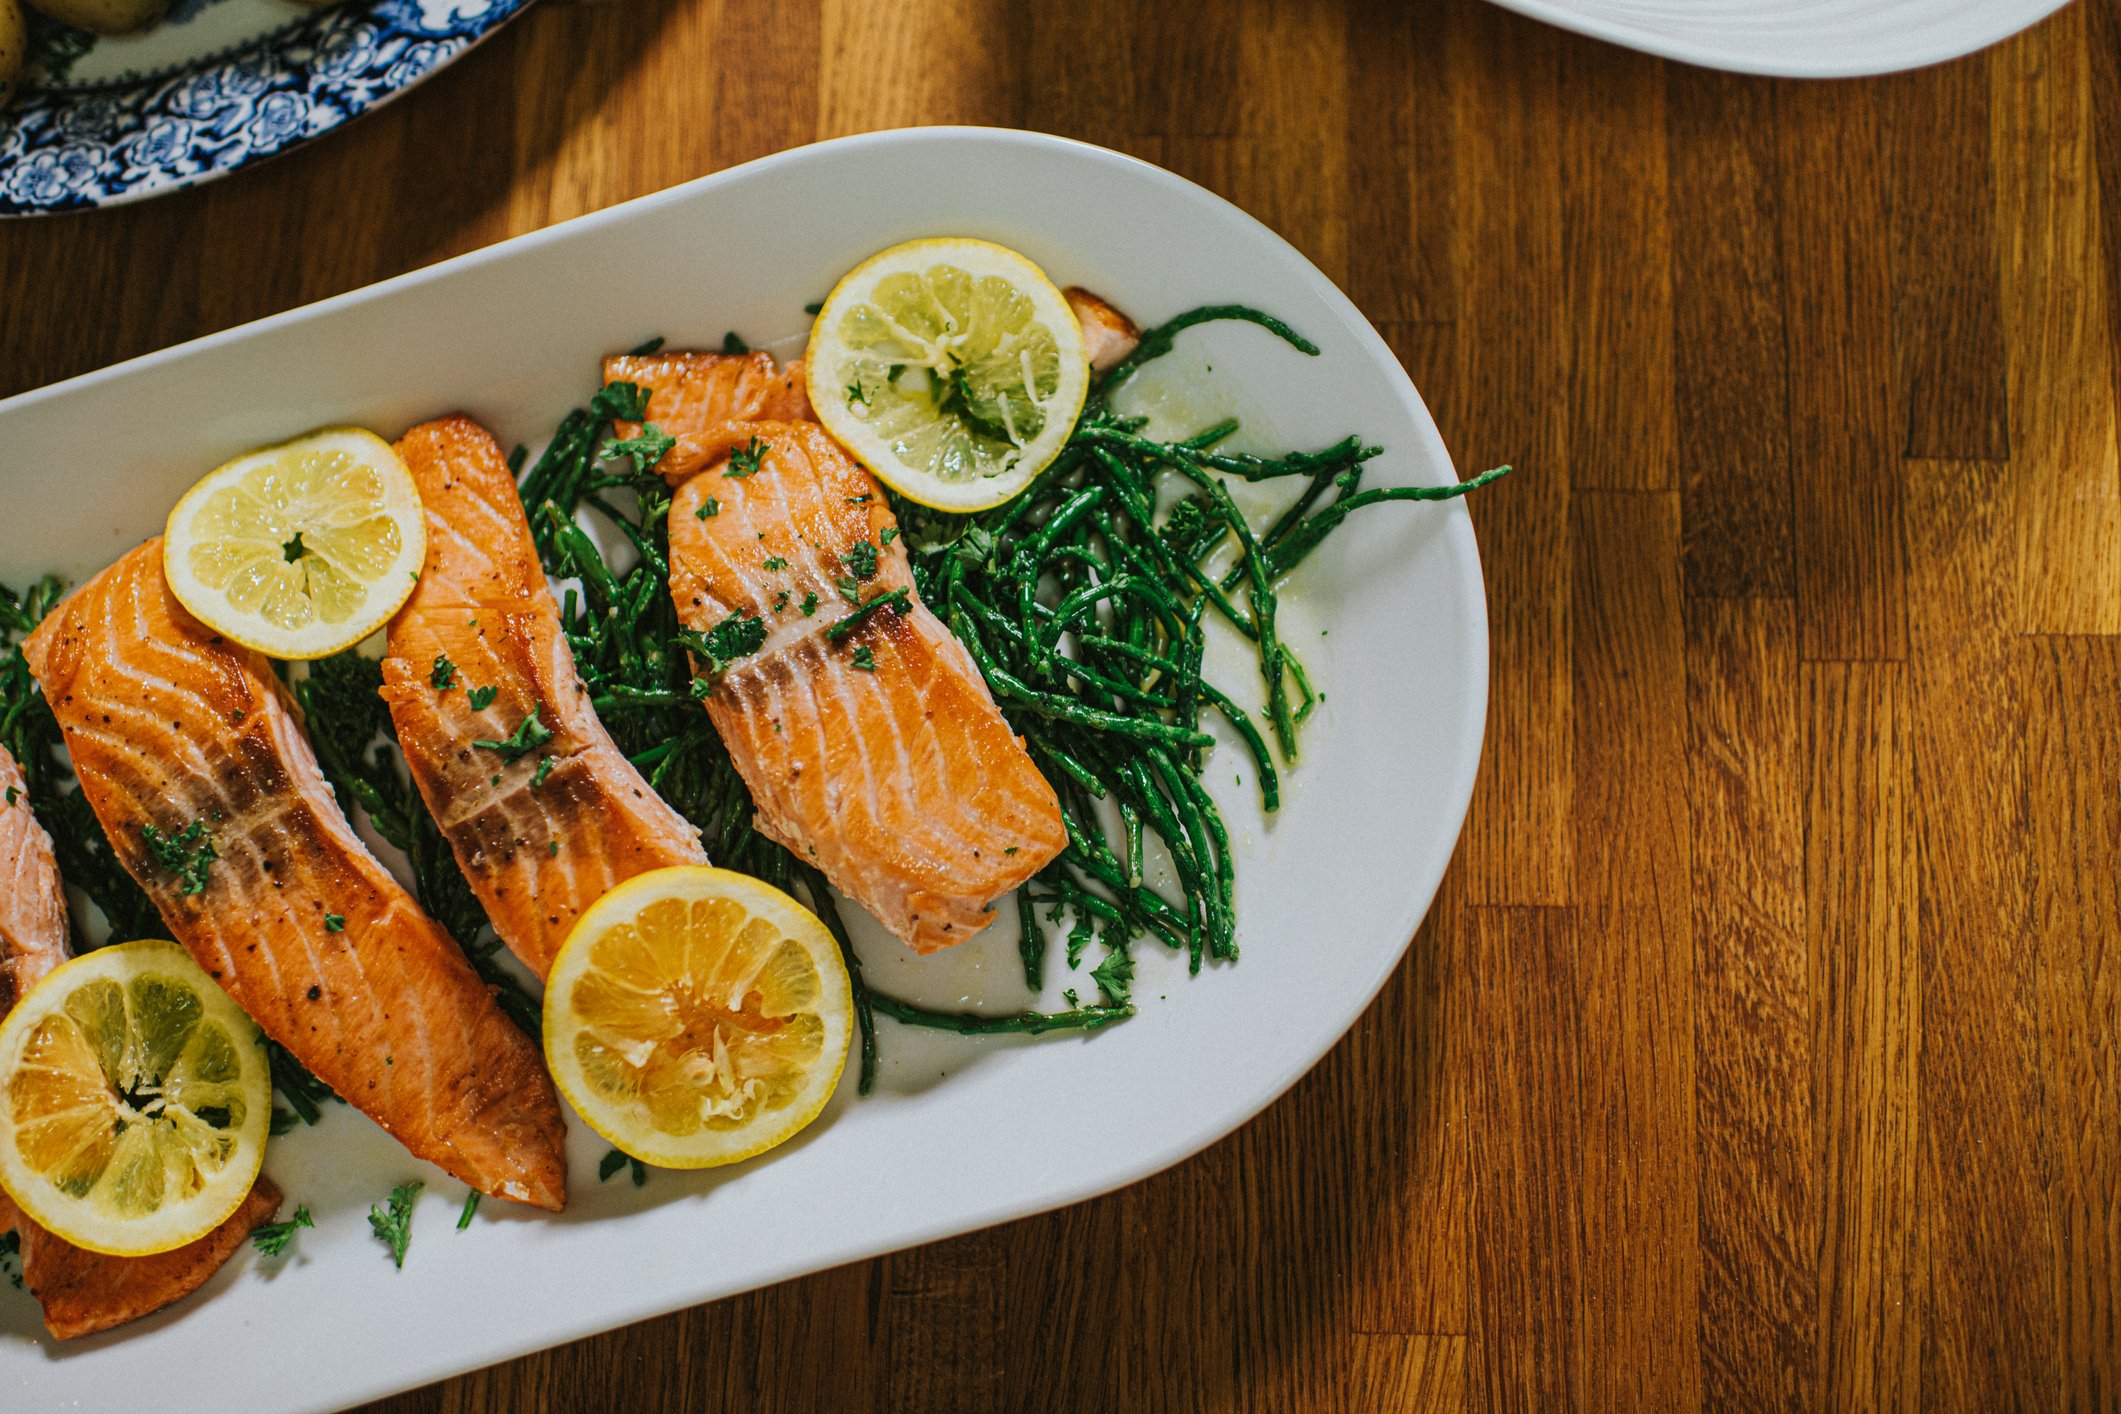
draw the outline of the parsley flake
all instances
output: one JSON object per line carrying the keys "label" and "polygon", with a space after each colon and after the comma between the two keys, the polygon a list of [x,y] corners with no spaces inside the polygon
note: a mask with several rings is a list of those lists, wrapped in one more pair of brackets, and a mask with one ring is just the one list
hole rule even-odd
{"label": "parsley flake", "polygon": [[856,648],[852,656],[852,665],[859,670],[873,672],[877,669],[871,648],[867,645],[861,645]]}
{"label": "parsley flake", "polygon": [[457,668],[445,654],[438,654],[434,660],[430,676],[431,685],[438,690],[446,691],[454,685],[457,675]]}
{"label": "parsley flake", "polygon": [[783,557],[777,555],[768,558],[763,563],[762,568],[770,573],[786,569],[789,562]]}
{"label": "parsley flake", "polygon": [[179,878],[181,895],[195,896],[205,892],[210,866],[219,857],[202,821],[195,821],[173,837],[167,836],[151,823],[140,827],[141,838],[158,864]]}
{"label": "parsley flake", "polygon": [[598,1176],[600,1181],[606,1181],[621,1170],[631,1165],[633,1185],[638,1188],[645,1185],[647,1175],[645,1165],[638,1158],[633,1158],[617,1148],[613,1148],[599,1161]]}
{"label": "parsley flake", "polygon": [[541,787],[553,768],[555,758],[547,756],[541,758],[530,782],[531,789],[535,790]]}
{"label": "parsley flake", "polygon": [[847,401],[851,404],[858,404],[865,407],[869,406],[867,393],[861,382],[858,380],[848,386],[846,390]]}
{"label": "parsley flake", "polygon": [[819,602],[818,596],[815,591],[807,592],[799,607],[803,615],[808,616],[814,615]]}
{"label": "parsley flake", "polygon": [[342,915],[326,912],[323,917],[324,930],[328,933],[336,934],[344,932],[345,920]]}
{"label": "parsley flake", "polygon": [[475,711],[482,711],[491,705],[497,694],[498,689],[495,685],[469,689],[467,695],[468,705]]}
{"label": "parsley flake", "polygon": [[743,447],[734,450],[729,454],[727,467],[722,474],[726,478],[746,478],[760,470],[764,456],[769,447],[754,435]]}
{"label": "parsley flake", "polygon": [[874,577],[878,570],[879,554],[877,546],[866,539],[859,542],[842,555],[842,561],[853,574],[857,581],[865,581]]}
{"label": "parsley flake", "polygon": [[395,1266],[401,1270],[409,1241],[414,1202],[425,1185],[418,1180],[397,1185],[386,1202],[371,1205],[368,1220],[374,1234],[389,1250]]}
{"label": "parsley flake", "polygon": [[600,388],[592,397],[590,408],[591,414],[602,420],[636,422],[645,421],[651,391],[630,381],[617,381]]}
{"label": "parsley flake", "polygon": [[473,747],[496,751],[510,764],[551,739],[552,733],[540,720],[541,705],[534,704],[530,713],[507,738],[499,740],[478,739],[472,742]]}
{"label": "parsley flake", "polygon": [[709,495],[695,513],[695,517],[702,520],[715,516],[719,513],[720,505],[717,498]]}
{"label": "parsley flake", "polygon": [[879,534],[879,543],[888,546],[900,533],[899,528],[895,525],[883,527]]}
{"label": "parsley flake", "polygon": [[705,634],[683,629],[679,635],[680,641],[695,654],[707,660],[710,670],[718,674],[734,661],[757,652],[766,639],[766,629],[762,618],[740,612],[727,617]]}
{"label": "parsley flake", "polygon": [[675,445],[676,439],[653,423],[643,423],[639,433],[628,439],[607,439],[599,449],[598,456],[606,460],[629,460],[638,474],[644,476],[651,474],[667,452]]}
{"label": "parsley flake", "polygon": [[285,1252],[292,1242],[298,1230],[315,1227],[307,1206],[298,1206],[290,1220],[263,1224],[252,1230],[251,1239],[259,1253],[269,1257],[276,1257]]}

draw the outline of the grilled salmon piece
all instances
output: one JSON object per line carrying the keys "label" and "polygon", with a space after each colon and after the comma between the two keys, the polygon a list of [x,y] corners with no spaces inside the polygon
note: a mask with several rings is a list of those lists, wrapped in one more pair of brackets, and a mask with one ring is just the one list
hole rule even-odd
{"label": "grilled salmon piece", "polygon": [[[962,941],[991,922],[991,901],[1029,879],[1067,843],[1057,798],[999,712],[969,653],[918,600],[894,520],[879,484],[814,423],[764,421],[744,425],[764,449],[756,471],[741,475],[725,462],[680,486],[669,514],[673,593],[682,622],[707,633],[736,613],[763,619],[765,642],[720,673],[706,707],[756,803],[758,828],[819,867],[839,891],[859,902],[916,952],[928,953]],[[850,594],[865,602],[898,591],[905,599],[860,616]]]}
{"label": "grilled salmon piece", "polygon": [[[271,1217],[281,1201],[277,1189],[261,1175],[239,1209],[212,1232],[178,1249],[145,1257],[113,1257],[80,1249],[31,1222],[0,1194],[0,1233],[17,1232],[23,1284],[40,1301],[47,1329],[59,1340],[97,1333],[161,1309],[189,1294],[221,1267],[254,1228]],[[69,955],[70,945],[64,897],[49,838],[35,819],[18,763],[0,748],[0,1016]]]}
{"label": "grilled salmon piece", "polygon": [[282,1200],[277,1187],[261,1175],[237,1210],[212,1232],[182,1247],[145,1257],[115,1257],[78,1248],[21,1216],[0,1195],[0,1232],[12,1221],[18,1234],[22,1284],[42,1305],[46,1329],[58,1340],[93,1335],[162,1309],[199,1288],[236,1253],[253,1230],[274,1216]]}
{"label": "grilled salmon piece", "polygon": [[[799,360],[782,370],[768,353],[756,351],[741,355],[688,352],[609,356],[604,363],[605,383],[630,382],[650,392],[646,419],[677,440],[656,467],[675,485],[722,458],[732,436],[740,444],[744,435],[725,424],[764,420],[813,421],[803,365]],[[638,435],[640,424],[619,421],[616,428],[621,438]]]}
{"label": "grilled salmon piece", "polygon": [[[582,687],[506,459],[493,439],[469,418],[449,417],[414,428],[396,444],[426,507],[429,549],[419,586],[390,625],[383,690],[411,775],[499,936],[541,979],[581,912],[618,883],[655,868],[708,862],[696,829],[656,794],[607,735]],[[474,711],[469,694],[493,688],[490,703]],[[514,745],[545,733],[550,737],[519,753]],[[474,741],[511,743],[501,751]]]}
{"label": "grilled salmon piece", "polygon": [[1088,359],[1093,373],[1108,372],[1134,353],[1140,343],[1140,329],[1131,319],[1100,297],[1078,286],[1070,286],[1062,291],[1083,332]]}
{"label": "grilled salmon piece", "polygon": [[0,1016],[4,1016],[34,984],[65,960],[70,950],[66,905],[50,839],[33,813],[26,781],[16,760],[0,747]]}
{"label": "grilled salmon piece", "polygon": [[[317,1076],[418,1155],[484,1193],[557,1209],[565,1202],[563,1121],[535,1042],[508,1021],[455,944],[364,847],[340,809],[277,679],[261,657],[236,646],[193,619],[165,588],[159,539],[130,552],[59,606],[24,644],[27,661],[58,717],[83,791],[119,858],[157,907],[170,932],[261,1026]],[[171,852],[184,852],[189,868],[171,868]],[[201,875],[199,846],[214,851]],[[183,840],[196,824],[204,839]]]}

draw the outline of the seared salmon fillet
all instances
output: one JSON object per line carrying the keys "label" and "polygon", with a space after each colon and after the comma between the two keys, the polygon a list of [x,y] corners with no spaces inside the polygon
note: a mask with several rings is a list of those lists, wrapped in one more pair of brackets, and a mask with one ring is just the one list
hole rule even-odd
{"label": "seared salmon fillet", "polygon": [[157,907],[170,932],[264,1029],[322,1080],[419,1156],[483,1192],[558,1210],[565,1202],[563,1121],[535,1041],[508,1021],[459,948],[361,844],[326,783],[286,695],[266,663],[195,621],[165,588],[159,538],[132,551],[69,597],[25,643],[25,656],[63,730],[82,790],[119,858]]}
{"label": "seared salmon fillet", "polygon": [[[505,457],[490,435],[466,417],[449,417],[411,429],[396,445],[417,484],[426,513],[428,553],[418,588],[390,625],[383,690],[410,773],[500,937],[541,979],[581,912],[616,885],[650,869],[707,862],[696,829],[656,794],[606,734],[580,681]],[[525,736],[542,738],[531,748],[515,751]],[[474,742],[510,743],[498,750]],[[471,706],[474,689],[486,705]]]}
{"label": "seared salmon fillet", "polygon": [[51,841],[33,813],[26,781],[16,760],[0,747],[0,1017],[5,1015],[18,999],[69,955],[69,930],[64,896]]}
{"label": "seared salmon fillet", "polygon": [[274,1216],[282,1196],[269,1179],[260,1176],[236,1212],[206,1236],[171,1251],[143,1257],[114,1257],[78,1248],[19,1215],[0,1195],[0,1232],[12,1222],[18,1234],[22,1284],[42,1305],[46,1329],[57,1339],[65,1340],[99,1333],[162,1309],[199,1288],[236,1253],[253,1230]]}
{"label": "seared salmon fillet", "polygon": [[[768,353],[756,351],[741,355],[688,352],[611,356],[604,363],[605,383],[630,382],[650,392],[645,419],[676,439],[657,467],[674,485],[722,458],[734,430],[725,424],[763,420],[812,421],[803,365],[798,361],[781,370]],[[616,430],[621,438],[637,435],[640,424],[619,422]]]}
{"label": "seared salmon fillet", "polygon": [[[669,514],[673,592],[681,621],[706,634],[736,614],[762,619],[766,637],[756,652],[735,658],[716,680],[706,708],[754,798],[759,829],[818,866],[835,887],[864,906],[916,952],[928,953],[964,940],[991,922],[991,901],[1030,878],[1067,843],[1057,798],[999,712],[969,653],[918,600],[894,519],[878,483],[814,423],[762,421],[744,425],[744,447],[758,456],[755,471],[724,461],[680,485]],[[856,603],[903,595],[859,615]]]}
{"label": "seared salmon fillet", "polygon": [[[46,1327],[55,1338],[67,1339],[99,1332],[165,1307],[193,1291],[225,1263],[252,1230],[276,1211],[281,1197],[270,1181],[260,1177],[239,1209],[212,1232],[180,1248],[146,1257],[110,1257],[73,1246],[24,1217],[0,1194],[0,1234],[12,1230],[18,1234],[23,1284],[42,1305]],[[18,763],[0,748],[0,1017],[70,952],[64,896],[48,836],[35,819]]]}

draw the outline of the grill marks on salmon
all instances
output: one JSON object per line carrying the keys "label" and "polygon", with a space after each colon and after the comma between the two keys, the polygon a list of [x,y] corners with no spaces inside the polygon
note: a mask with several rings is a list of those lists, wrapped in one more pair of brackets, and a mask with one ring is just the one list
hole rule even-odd
{"label": "grill marks on salmon", "polygon": [[[100,1332],[156,1311],[188,1295],[220,1268],[256,1226],[271,1217],[281,1201],[277,1189],[261,1175],[237,1212],[208,1234],[178,1249],[145,1257],[113,1257],[79,1248],[34,1224],[0,1194],[0,1233],[17,1233],[23,1285],[41,1304],[47,1329],[59,1340]],[[67,910],[50,840],[34,816],[19,764],[0,748],[0,1017],[70,953]]]}
{"label": "grill marks on salmon", "polygon": [[[813,423],[762,421],[743,424],[744,442],[756,436],[765,449],[757,472],[739,477],[711,467],[679,486],[669,515],[673,593],[681,621],[705,633],[736,612],[761,617],[768,631],[761,650],[730,665],[707,700],[707,710],[756,802],[758,828],[819,867],[835,887],[861,904],[918,953],[960,943],[991,921],[990,902],[1032,877],[1067,842],[1056,797],[1002,717],[969,654],[917,599],[901,538],[877,481]],[[835,641],[829,631],[857,613],[847,588],[864,600],[903,589],[906,609],[875,608]],[[874,553],[874,574],[857,582],[856,569]],[[717,513],[701,515],[712,496]]]}
{"label": "grill marks on salmon", "polygon": [[[802,362],[780,369],[770,354],[758,351],[742,355],[676,352],[663,354],[613,356],[604,360],[605,383],[630,382],[650,392],[645,419],[676,439],[656,468],[675,485],[722,459],[731,445],[741,445],[748,435],[738,424],[760,421],[813,421]],[[641,424],[618,422],[619,437],[637,436]]]}
{"label": "grill marks on salmon", "polygon": [[[128,554],[65,601],[25,644],[26,657],[62,727],[80,785],[120,860],[145,890],[174,936],[272,1037],[410,1150],[484,1193],[557,1209],[565,1202],[562,1118],[535,1042],[507,1020],[460,950],[363,846],[338,806],[276,678],[260,657],[238,648],[190,617],[166,590],[156,539]],[[151,825],[172,841],[197,822],[217,853],[198,892],[156,858],[142,831]]]}
{"label": "grill marks on salmon", "polygon": [[[542,979],[580,913],[616,884],[655,868],[707,862],[695,828],[656,794],[606,734],[580,681],[506,460],[491,436],[469,418],[450,417],[416,427],[397,443],[425,506],[429,551],[419,586],[390,625],[383,691],[411,775],[499,936]],[[507,741],[534,714],[551,739],[511,759],[474,741]],[[456,670],[448,687],[435,686],[435,664],[444,658]],[[468,696],[473,688],[494,688],[491,703],[475,711]]]}

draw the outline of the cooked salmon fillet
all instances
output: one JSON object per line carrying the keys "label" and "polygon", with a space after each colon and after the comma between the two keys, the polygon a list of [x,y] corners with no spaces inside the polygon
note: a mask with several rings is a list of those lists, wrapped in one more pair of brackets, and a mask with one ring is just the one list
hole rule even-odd
{"label": "cooked salmon fillet", "polygon": [[0,1232],[12,1221],[19,1236],[23,1286],[41,1303],[48,1332],[62,1340],[99,1333],[164,1308],[199,1288],[230,1259],[254,1229],[274,1216],[282,1197],[272,1182],[261,1175],[235,1213],[207,1235],[171,1251],[144,1257],[115,1257],[80,1249],[22,1217],[0,1195]]}
{"label": "cooked salmon fillet", "polygon": [[1131,319],[1100,297],[1078,286],[1070,286],[1062,291],[1083,332],[1087,357],[1093,372],[1104,373],[1121,363],[1140,346],[1140,330]]}
{"label": "cooked salmon fillet", "polygon": [[[413,778],[501,939],[542,979],[580,913],[616,884],[655,868],[708,862],[696,829],[653,791],[605,732],[581,684],[504,455],[489,434],[466,417],[449,417],[414,428],[397,443],[426,510],[428,554],[417,590],[390,625],[383,692]],[[473,746],[474,741],[509,742],[533,715],[549,739],[518,754]],[[490,688],[491,700],[475,711],[469,694]]]}
{"label": "cooked salmon fillet", "polygon": [[[722,458],[734,432],[729,423],[765,420],[812,421],[803,363],[799,361],[780,369],[770,354],[756,351],[741,355],[688,352],[611,356],[604,363],[605,383],[630,382],[650,392],[646,420],[677,439],[657,467],[674,485]],[[621,438],[637,435],[640,424],[619,422],[616,430]]]}
{"label": "cooked salmon fillet", "polygon": [[4,1016],[19,998],[69,955],[69,934],[66,905],[50,839],[33,813],[26,781],[16,760],[0,747],[0,1016]]}
{"label": "cooked salmon fillet", "polygon": [[[556,1209],[565,1201],[562,1118],[535,1042],[510,1023],[455,944],[363,846],[334,798],[282,688],[263,659],[223,639],[187,614],[164,586],[159,539],[132,551],[68,598],[24,644],[27,661],[59,720],[83,791],[119,858],[157,907],[170,932],[263,1028],[322,1080],[410,1149],[481,1192]],[[214,851],[201,872],[201,847]]]}
{"label": "cooked salmon fillet", "polygon": [[[55,1338],[67,1339],[99,1332],[166,1307],[199,1287],[234,1253],[252,1230],[276,1211],[281,1197],[270,1181],[260,1177],[240,1208],[212,1232],[183,1247],[148,1257],[110,1257],[76,1247],[26,1219],[0,1194],[0,1234],[12,1230],[18,1234],[23,1284],[42,1305],[46,1327]],[[70,950],[64,896],[48,836],[35,819],[18,762],[0,748],[0,1018],[40,979],[64,961]]]}
{"label": "cooked salmon fillet", "polygon": [[[991,921],[991,901],[1030,878],[1067,843],[1056,796],[1004,720],[967,651],[917,599],[897,526],[878,483],[814,423],[763,421],[744,424],[744,446],[758,439],[758,468],[747,475],[725,460],[679,486],[669,515],[673,593],[682,622],[709,633],[734,613],[761,618],[767,635],[758,651],[734,660],[707,698],[707,710],[757,803],[757,827],[808,860],[918,953],[962,942]],[[857,613],[849,592],[865,601],[902,590],[899,606],[873,609],[835,640],[831,632]]]}

